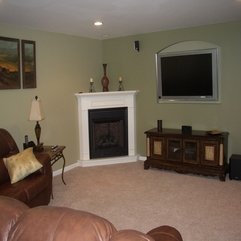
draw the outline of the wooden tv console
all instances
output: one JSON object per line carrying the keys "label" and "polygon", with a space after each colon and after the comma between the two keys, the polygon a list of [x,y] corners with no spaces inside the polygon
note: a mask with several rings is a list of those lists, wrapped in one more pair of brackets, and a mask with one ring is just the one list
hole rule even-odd
{"label": "wooden tv console", "polygon": [[147,152],[147,159],[144,163],[144,169],[148,169],[152,167],[164,169],[174,170],[181,173],[191,173],[209,176],[218,176],[221,181],[225,181],[227,171],[228,171],[227,159],[228,137],[228,132],[223,132],[219,134],[211,134],[205,131],[194,131],[190,134],[182,134],[182,131],[177,129],[163,129],[160,132],[155,128],[145,132],[146,136]]}

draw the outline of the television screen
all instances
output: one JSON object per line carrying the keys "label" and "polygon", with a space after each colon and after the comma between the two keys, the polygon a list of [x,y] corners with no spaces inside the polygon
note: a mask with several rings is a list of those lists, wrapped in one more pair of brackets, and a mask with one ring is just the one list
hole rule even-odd
{"label": "television screen", "polygon": [[156,56],[157,80],[158,89],[157,92],[159,100],[179,101],[217,101],[218,95],[218,86],[217,63],[217,53],[216,49],[210,49],[206,50],[200,50],[170,53],[158,53]]}

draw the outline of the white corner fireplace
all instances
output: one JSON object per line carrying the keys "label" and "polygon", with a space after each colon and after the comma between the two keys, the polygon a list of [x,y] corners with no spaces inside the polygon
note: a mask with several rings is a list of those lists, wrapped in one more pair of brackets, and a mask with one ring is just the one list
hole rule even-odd
{"label": "white corner fireplace", "polygon": [[80,166],[90,166],[112,164],[118,163],[133,162],[137,160],[136,147],[136,94],[139,92],[135,90],[133,91],[123,91],[103,92],[81,93],[74,94],[76,95],[78,103],[78,114],[79,136],[79,154],[80,152],[79,162]]}

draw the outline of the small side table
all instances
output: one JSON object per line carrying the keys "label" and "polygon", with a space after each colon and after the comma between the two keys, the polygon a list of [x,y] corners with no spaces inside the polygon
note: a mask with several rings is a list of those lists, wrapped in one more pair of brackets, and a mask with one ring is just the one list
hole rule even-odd
{"label": "small side table", "polygon": [[63,146],[43,146],[44,150],[42,151],[46,153],[49,155],[51,159],[51,166],[57,162],[58,160],[62,158],[63,159],[62,174],[62,182],[66,185],[65,181],[64,180],[64,174],[65,162],[65,158],[63,154],[63,150],[67,147]]}

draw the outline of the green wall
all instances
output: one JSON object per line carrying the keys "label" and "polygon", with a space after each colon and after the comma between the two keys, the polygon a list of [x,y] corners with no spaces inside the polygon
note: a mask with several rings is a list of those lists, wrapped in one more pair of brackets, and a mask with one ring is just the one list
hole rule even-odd
{"label": "green wall", "polygon": [[[109,64],[109,78],[116,83],[119,75],[123,76],[124,85],[126,89],[134,89],[140,91],[137,97],[137,148],[140,155],[145,155],[145,138],[144,131],[156,126],[157,119],[163,119],[163,127],[180,129],[182,125],[190,125],[195,129],[205,130],[216,129],[230,132],[229,143],[229,156],[233,153],[241,153],[241,130],[240,126],[241,120],[241,55],[241,22],[230,23],[213,25],[191,28],[159,32],[106,40],[103,45],[104,61]],[[194,104],[168,103],[157,104],[156,97],[155,53],[169,46],[182,41],[202,41],[211,43],[220,46],[221,52],[221,104]],[[140,52],[135,52],[133,44],[135,40],[140,40]]]}
{"label": "green wall", "polygon": [[[0,90],[0,128],[6,128],[14,137],[21,151],[24,140],[24,135],[29,135],[29,139],[36,141],[34,130],[35,122],[28,121],[31,102],[36,94],[41,98],[46,119],[40,122],[42,129],[41,140],[44,144],[49,145],[57,144],[66,146],[65,154],[67,165],[74,163],[79,159],[78,134],[77,109],[77,100],[74,94],[80,91],[88,91],[89,87],[89,80],[91,76],[96,80],[101,78],[102,72],[102,42],[98,40],[70,36],[62,34],[52,33],[32,30],[24,28],[5,25],[0,25],[1,36],[22,39],[32,40],[36,41],[37,84],[37,89]],[[58,169],[63,164],[60,162],[55,164],[54,169]]]}
{"label": "green wall", "polygon": [[[108,63],[107,73],[110,80],[110,90],[118,90],[118,77],[123,76],[125,90],[139,90],[137,97],[137,150],[140,155],[145,156],[145,138],[144,131],[156,126],[157,119],[163,119],[163,127],[179,128],[183,125],[192,125],[193,129],[200,129],[205,130],[218,129],[230,132],[229,145],[229,156],[233,153],[241,153],[241,133],[240,129],[241,117],[240,107],[241,101],[241,30],[241,22],[231,23],[153,33],[106,40],[103,41],[54,33],[33,30],[21,27],[0,24],[1,36],[32,40],[36,41],[37,65],[37,89],[0,90],[0,127],[8,129],[15,139],[21,150],[25,134],[29,135],[30,139],[35,140],[34,129],[35,123],[28,121],[28,117],[32,98],[37,94],[42,100],[46,119],[40,122],[42,129],[41,141],[45,144],[53,144],[66,145],[65,153],[67,165],[73,164],[79,159],[78,140],[77,103],[74,93],[81,91],[88,91],[90,77],[94,78],[96,90],[101,91],[100,80],[103,74],[102,62]],[[221,47],[221,104],[157,104],[156,98],[155,53],[168,46],[182,41],[202,41],[212,43]],[[134,51],[133,43],[136,39],[140,41],[140,53]],[[61,168],[61,163],[56,163],[55,169]]]}

